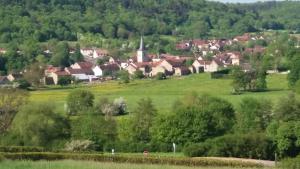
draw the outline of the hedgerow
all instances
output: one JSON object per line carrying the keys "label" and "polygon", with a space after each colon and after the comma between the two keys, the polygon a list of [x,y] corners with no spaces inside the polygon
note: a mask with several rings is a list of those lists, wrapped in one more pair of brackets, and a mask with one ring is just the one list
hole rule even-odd
{"label": "hedgerow", "polygon": [[0,152],[8,152],[12,153],[19,152],[43,152],[45,151],[44,148],[40,147],[36,147],[24,146],[0,146]]}
{"label": "hedgerow", "polygon": [[169,157],[135,156],[129,157],[131,156],[114,155],[116,156],[97,154],[84,154],[62,153],[36,152],[34,153],[32,152],[30,153],[3,153],[3,155],[6,159],[13,160],[46,160],[50,161],[55,160],[63,160],[67,159],[72,160],[88,160],[102,162],[110,162],[125,163],[148,164],[166,164],[170,165],[193,166],[214,166],[235,167],[262,167],[262,165],[256,163],[239,161],[221,160],[202,158],[189,158]]}

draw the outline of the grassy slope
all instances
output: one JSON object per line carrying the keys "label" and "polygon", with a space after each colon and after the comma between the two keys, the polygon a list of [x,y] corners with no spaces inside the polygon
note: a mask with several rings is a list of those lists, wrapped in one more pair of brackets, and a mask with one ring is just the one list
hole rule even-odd
{"label": "grassy slope", "polygon": [[[0,169],[196,169],[195,167],[172,166],[166,165],[149,165],[131,164],[127,164],[107,163],[92,162],[74,161],[55,161],[51,162],[41,161],[36,162],[26,161],[15,161],[13,162],[9,161],[5,161],[0,163]],[[197,168],[200,169],[230,169],[228,168],[206,167],[200,167],[202,168]],[[240,168],[235,168],[238,169]],[[246,169],[248,168],[243,168]]]}
{"label": "grassy slope", "polygon": [[[210,74],[199,74],[183,77],[178,77],[162,81],[152,80],[136,80],[127,85],[121,84],[115,81],[107,82],[100,85],[90,86],[82,86],[76,88],[86,89],[91,91],[95,94],[96,98],[105,97],[112,99],[119,97],[124,97],[128,103],[129,110],[132,110],[135,106],[137,101],[142,98],[148,97],[152,98],[155,105],[160,113],[168,112],[175,100],[180,98],[190,92],[196,92],[200,94],[209,94],[209,95],[221,97],[231,102],[235,105],[244,97],[250,96],[252,97],[269,99],[275,102],[282,96],[286,96],[289,91],[286,79],[286,75],[268,75],[268,86],[270,91],[258,93],[245,93],[241,95],[231,95],[231,80],[227,79],[210,79]],[[67,95],[75,88],[63,89],[54,89],[35,91],[31,92],[31,101],[49,101],[58,105],[58,109],[62,111]]]}

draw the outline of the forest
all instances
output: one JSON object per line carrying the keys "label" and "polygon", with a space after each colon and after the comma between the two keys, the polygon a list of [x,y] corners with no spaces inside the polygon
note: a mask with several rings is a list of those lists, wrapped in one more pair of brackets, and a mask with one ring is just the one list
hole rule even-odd
{"label": "forest", "polygon": [[288,30],[292,32],[299,32],[300,28],[299,11],[300,3],[291,1],[281,2],[269,2],[250,4],[226,4],[201,0],[144,0],[142,1],[136,0],[32,0],[0,0],[0,43],[12,43],[10,42],[22,43],[27,40],[32,39],[39,42],[46,42],[51,39],[56,39],[60,41],[77,41],[81,35],[88,33],[100,35],[106,38],[117,38],[126,39],[137,36],[144,35],[170,35],[179,36],[183,38],[206,38],[211,37],[226,38],[247,32],[257,32],[270,29],[275,30]]}

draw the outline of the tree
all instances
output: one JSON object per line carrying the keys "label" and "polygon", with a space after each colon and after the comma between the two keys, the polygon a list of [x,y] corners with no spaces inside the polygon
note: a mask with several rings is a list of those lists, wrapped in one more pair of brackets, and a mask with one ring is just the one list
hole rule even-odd
{"label": "tree", "polygon": [[189,143],[196,143],[204,141],[207,139],[223,135],[231,130],[235,120],[235,116],[233,106],[228,102],[224,100],[217,98],[209,96],[198,96],[194,94],[190,94],[184,98],[175,102],[173,109],[173,113],[168,115],[164,116],[158,118],[153,126],[152,130],[153,140],[164,143],[173,142],[183,145]]}
{"label": "tree", "polygon": [[233,78],[233,83],[232,81],[233,89],[234,91],[232,92],[239,94],[241,90],[241,89],[246,90],[247,84],[246,80],[245,79],[245,74],[241,69],[240,67],[236,66],[235,65],[232,69],[231,75]]}
{"label": "tree", "polygon": [[17,136],[20,145],[33,146],[39,146],[48,147],[57,146],[54,144],[58,141],[69,138],[70,130],[69,132],[70,127],[67,119],[60,115],[54,112],[55,108],[52,104],[46,103],[30,103],[32,104],[25,105],[20,111],[16,117],[13,122],[12,129],[12,133]]}
{"label": "tree", "polygon": [[76,115],[80,112],[87,110],[92,107],[93,107],[94,101],[94,96],[90,91],[82,90],[75,90],[69,94],[67,98],[68,114],[71,115]]}
{"label": "tree", "polygon": [[270,122],[272,118],[272,105],[269,101],[265,100],[259,100],[252,98],[243,98],[238,107],[236,115],[237,120],[236,123],[236,130],[241,133],[245,134],[251,132],[262,132],[266,129]]}
{"label": "tree", "polygon": [[293,87],[300,78],[300,55],[298,54],[293,57],[291,62],[290,63],[290,73],[288,75],[288,79],[290,87]]}
{"label": "tree", "polygon": [[117,132],[116,123],[113,118],[111,118],[105,119],[104,116],[97,114],[92,113],[91,111],[87,111],[87,113],[85,113],[79,116],[78,117],[72,124],[72,139],[79,140],[89,140],[95,142],[98,146],[98,150],[101,150],[106,144],[110,144],[114,142],[115,141],[117,136]]}
{"label": "tree", "polygon": [[277,147],[277,150],[281,158],[288,157],[293,157],[297,156],[300,152],[300,125],[300,121],[280,122],[282,123],[274,121],[275,122],[271,123],[267,130],[268,136],[272,138]]}
{"label": "tree", "polygon": [[137,142],[147,143],[151,140],[150,129],[151,128],[153,124],[153,120],[156,114],[156,110],[150,98],[146,98],[148,99],[142,99],[136,104],[138,104],[134,111],[133,110],[132,116],[130,129],[131,133],[131,140]]}
{"label": "tree", "polygon": [[138,70],[134,72],[134,78],[136,79],[140,79],[144,78],[144,75],[142,71],[140,70]]}
{"label": "tree", "polygon": [[274,113],[274,117],[276,120],[284,122],[295,121],[299,120],[300,122],[300,101],[296,98],[295,94],[291,93],[286,97],[281,98],[278,103],[275,109]]}
{"label": "tree", "polygon": [[15,117],[17,113],[20,109],[20,107],[27,103],[28,99],[28,93],[24,91],[20,90],[12,89],[0,89],[0,135],[7,131],[11,125],[11,124]]}
{"label": "tree", "polygon": [[70,65],[69,52],[69,47],[67,43],[65,42],[59,42],[55,47],[53,56],[52,57],[50,61],[54,66],[57,66],[66,67]]}
{"label": "tree", "polygon": [[44,76],[44,65],[42,65],[38,63],[34,63],[27,68],[25,73],[24,74],[24,78],[27,82],[31,83],[32,86],[36,86],[39,87],[43,82],[42,83],[42,79]]}
{"label": "tree", "polygon": [[62,76],[64,77],[60,77],[58,80],[58,85],[65,86],[66,86],[72,83],[73,80],[74,82],[74,79],[70,76]]}
{"label": "tree", "polygon": [[76,44],[75,50],[73,54],[71,55],[71,59],[74,63],[77,62],[85,60],[84,59],[83,55],[81,53],[80,49],[80,45],[78,44]]}
{"label": "tree", "polygon": [[130,77],[128,71],[122,70],[118,72],[118,76],[122,82],[123,83],[125,83],[126,84],[130,82]]}

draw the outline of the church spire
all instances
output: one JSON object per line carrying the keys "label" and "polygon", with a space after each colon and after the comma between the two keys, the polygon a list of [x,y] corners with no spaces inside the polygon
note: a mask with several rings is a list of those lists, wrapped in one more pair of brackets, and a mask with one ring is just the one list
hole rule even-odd
{"label": "church spire", "polygon": [[144,50],[144,47],[143,36],[141,36],[140,45],[140,46],[139,50],[142,51]]}

